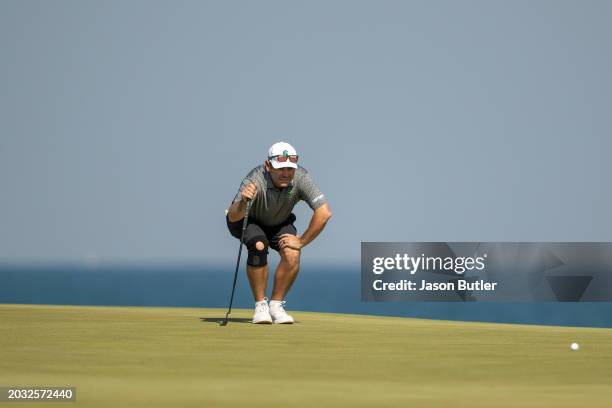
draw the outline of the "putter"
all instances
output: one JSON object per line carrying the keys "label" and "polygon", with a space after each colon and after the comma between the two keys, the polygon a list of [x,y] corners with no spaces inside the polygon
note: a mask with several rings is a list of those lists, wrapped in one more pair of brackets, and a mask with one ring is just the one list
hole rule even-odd
{"label": "putter", "polygon": [[242,232],[239,247],[238,257],[237,259],[232,288],[229,306],[225,319],[219,321],[219,326],[226,326],[228,323],[228,316],[230,315],[232,307],[237,277],[241,255],[242,249],[242,245],[244,240],[244,236],[248,221],[248,216],[252,204],[252,200],[248,200],[243,221]]}

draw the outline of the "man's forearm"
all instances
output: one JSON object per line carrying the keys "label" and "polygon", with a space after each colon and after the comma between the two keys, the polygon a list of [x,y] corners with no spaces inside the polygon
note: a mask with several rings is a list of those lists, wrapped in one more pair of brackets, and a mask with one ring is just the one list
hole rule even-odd
{"label": "man's forearm", "polygon": [[315,239],[320,233],[324,228],[327,222],[331,217],[331,212],[327,204],[324,205],[315,210],[311,219],[309,226],[300,238],[301,243],[303,247],[307,245]]}
{"label": "man's forearm", "polygon": [[242,201],[235,202],[230,206],[228,210],[228,214],[227,214],[230,222],[235,222],[240,220],[244,218],[244,216],[246,209],[246,202]]}

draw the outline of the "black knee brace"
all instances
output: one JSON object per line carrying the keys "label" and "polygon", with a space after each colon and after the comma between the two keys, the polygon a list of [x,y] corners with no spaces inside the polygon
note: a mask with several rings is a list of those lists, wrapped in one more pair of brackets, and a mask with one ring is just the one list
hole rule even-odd
{"label": "black knee brace", "polygon": [[[248,251],[247,264],[249,265],[258,267],[267,265],[267,261],[268,247],[269,243],[266,237],[262,235],[263,236],[255,236],[245,243],[247,247]],[[256,248],[256,242],[261,242],[264,244],[264,248],[261,251]]]}

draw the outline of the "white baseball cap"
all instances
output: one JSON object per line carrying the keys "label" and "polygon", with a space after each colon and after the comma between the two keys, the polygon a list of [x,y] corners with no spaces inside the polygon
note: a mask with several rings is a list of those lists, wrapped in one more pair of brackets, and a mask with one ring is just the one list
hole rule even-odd
{"label": "white baseball cap", "polygon": [[[297,153],[293,146],[288,143],[284,142],[277,142],[271,146],[268,152],[268,159],[274,168],[277,169],[286,167],[297,168]],[[278,156],[287,158],[283,161],[278,161]],[[289,157],[295,157],[295,161],[291,161]]]}

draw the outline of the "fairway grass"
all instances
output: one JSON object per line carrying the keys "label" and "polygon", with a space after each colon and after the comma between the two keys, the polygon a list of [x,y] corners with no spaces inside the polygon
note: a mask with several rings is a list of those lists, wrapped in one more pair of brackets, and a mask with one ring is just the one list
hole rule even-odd
{"label": "fairway grass", "polygon": [[[424,406],[429,407],[612,407],[612,329],[600,329],[458,322],[371,316],[292,312],[297,321],[295,325],[251,325],[251,310],[235,310],[227,327],[216,324],[226,312],[219,309],[0,305],[0,386],[73,386],[77,388],[77,403],[53,403],[52,407],[310,407],[321,408],[341,406],[356,407]],[[40,403],[0,404],[0,406],[41,407]],[[571,342],[578,342],[582,348],[575,353],[569,350]]]}

